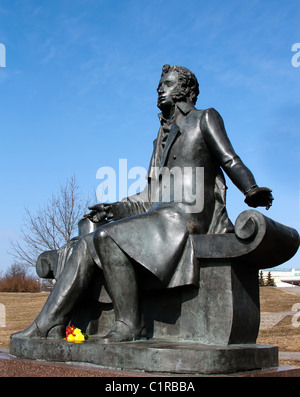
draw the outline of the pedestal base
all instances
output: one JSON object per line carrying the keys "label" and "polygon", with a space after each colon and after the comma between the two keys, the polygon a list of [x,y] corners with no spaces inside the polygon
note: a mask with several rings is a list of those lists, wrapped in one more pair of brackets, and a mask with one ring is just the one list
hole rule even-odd
{"label": "pedestal base", "polygon": [[138,341],[106,344],[93,337],[82,343],[72,343],[62,339],[51,339],[15,338],[11,341],[10,354],[19,358],[63,362],[75,362],[96,364],[102,367],[117,369],[142,371],[159,373],[190,374],[225,374],[274,367],[278,367],[278,348],[274,346],[252,345],[208,346],[190,342],[174,342],[166,340],[142,340]]}

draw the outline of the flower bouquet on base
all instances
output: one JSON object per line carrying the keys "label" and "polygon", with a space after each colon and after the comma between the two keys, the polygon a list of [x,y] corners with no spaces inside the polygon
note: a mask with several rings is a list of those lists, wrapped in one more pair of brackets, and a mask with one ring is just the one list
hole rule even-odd
{"label": "flower bouquet on base", "polygon": [[73,325],[72,326],[68,326],[66,329],[66,337],[65,339],[69,342],[75,342],[79,343],[84,341],[88,339],[88,335],[81,331],[81,329],[77,328]]}

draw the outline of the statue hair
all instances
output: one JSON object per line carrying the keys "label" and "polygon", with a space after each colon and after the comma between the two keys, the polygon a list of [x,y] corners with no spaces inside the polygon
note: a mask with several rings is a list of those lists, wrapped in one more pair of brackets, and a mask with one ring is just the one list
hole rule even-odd
{"label": "statue hair", "polygon": [[[167,64],[163,66],[162,71],[162,75],[164,75],[171,72],[176,72],[178,73],[179,81],[181,82],[181,86],[184,88],[188,88],[189,90],[189,96],[193,103],[196,104],[197,98],[199,94],[199,85],[196,77],[191,71],[184,67],[175,65],[169,65]],[[176,99],[180,100],[183,99],[182,91],[178,91],[178,98]]]}

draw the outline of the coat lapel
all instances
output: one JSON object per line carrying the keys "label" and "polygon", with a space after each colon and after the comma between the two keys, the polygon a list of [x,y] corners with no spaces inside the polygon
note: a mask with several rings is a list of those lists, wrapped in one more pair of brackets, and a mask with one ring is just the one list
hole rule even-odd
{"label": "coat lapel", "polygon": [[177,138],[181,133],[179,126],[177,124],[173,123],[170,130],[169,134],[162,156],[160,167],[163,167],[165,163],[170,149],[173,144]]}
{"label": "coat lapel", "polygon": [[[155,149],[153,154],[151,163],[151,167],[155,167],[159,165],[162,167],[165,165],[169,152],[170,148],[181,133],[180,127],[174,122],[171,127],[167,141],[165,146],[163,152],[162,151],[161,143],[162,135],[162,128],[160,128],[157,140],[154,141]],[[187,116],[194,107],[190,102],[181,102],[176,105],[180,112],[186,116]],[[152,171],[148,174],[153,177],[156,176]],[[162,112],[158,115],[161,121],[162,116]]]}

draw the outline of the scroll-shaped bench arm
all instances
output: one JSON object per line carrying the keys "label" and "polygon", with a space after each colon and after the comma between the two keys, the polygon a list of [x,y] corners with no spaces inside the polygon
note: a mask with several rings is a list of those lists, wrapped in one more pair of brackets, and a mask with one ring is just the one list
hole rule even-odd
{"label": "scroll-shaped bench arm", "polygon": [[300,243],[299,233],[294,229],[281,224],[267,217],[255,210],[248,210],[241,213],[238,217],[235,223],[235,233],[222,234],[216,235],[197,235],[193,237],[196,252],[196,256],[200,259],[229,259],[242,261],[243,263],[259,269],[275,267],[287,261],[293,257],[297,251]]}

